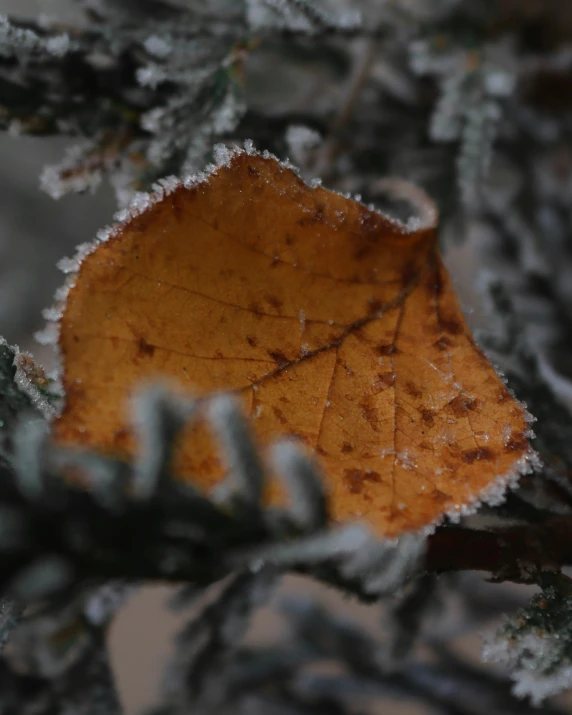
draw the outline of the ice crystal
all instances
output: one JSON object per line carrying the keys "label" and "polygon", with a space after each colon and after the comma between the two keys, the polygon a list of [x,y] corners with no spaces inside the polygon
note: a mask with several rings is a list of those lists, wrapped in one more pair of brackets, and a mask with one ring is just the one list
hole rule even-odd
{"label": "ice crystal", "polygon": [[246,0],[247,20],[253,30],[280,28],[306,33],[317,32],[326,28],[336,28],[344,30],[355,29],[361,25],[361,15],[359,11],[353,10],[347,10],[338,15],[329,15],[309,0]]}
{"label": "ice crystal", "polygon": [[18,55],[46,50],[55,57],[63,57],[69,51],[70,45],[70,40],[68,36],[63,34],[50,37],[45,40],[31,30],[26,28],[20,28],[11,23],[7,17],[0,15],[0,54],[5,56]]}
{"label": "ice crystal", "polygon": [[98,152],[96,143],[89,141],[74,146],[68,149],[65,157],[61,163],[57,165],[45,167],[40,178],[40,187],[53,198],[58,199],[69,193],[76,193],[88,190],[93,193],[100,186],[107,162]]}
{"label": "ice crystal", "polygon": [[167,57],[173,50],[172,46],[163,38],[156,35],[151,35],[143,42],[144,46],[148,53],[158,58],[163,59]]}
{"label": "ice crystal", "polygon": [[321,140],[321,135],[316,131],[308,127],[301,125],[292,125],[287,128],[285,138],[289,151],[295,161],[301,162],[306,152],[317,147]]}

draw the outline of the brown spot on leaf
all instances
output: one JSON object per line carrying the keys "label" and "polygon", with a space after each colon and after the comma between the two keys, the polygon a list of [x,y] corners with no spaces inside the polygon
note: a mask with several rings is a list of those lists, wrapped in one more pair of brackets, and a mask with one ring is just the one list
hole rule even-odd
{"label": "brown spot on leaf", "polygon": [[281,424],[287,424],[288,421],[283,412],[278,407],[274,406],[273,408],[273,412],[276,417]]}
{"label": "brown spot on leaf", "polygon": [[387,372],[385,373],[379,373],[377,374],[372,386],[374,393],[378,393],[388,388],[388,387],[392,387],[395,383],[395,372]]}
{"label": "brown spot on leaf", "polygon": [[509,452],[519,451],[527,449],[528,445],[528,441],[524,434],[519,434],[511,437],[505,445],[505,450]]}
{"label": "brown spot on leaf", "polygon": [[373,349],[375,353],[380,356],[384,356],[397,355],[402,351],[393,344],[380,344]]}
{"label": "brown spot on leaf", "polygon": [[316,205],[314,212],[310,215],[306,215],[302,217],[297,220],[298,225],[303,226],[309,226],[313,225],[317,223],[325,223],[325,207],[322,205]]}
{"label": "brown spot on leaf", "polygon": [[405,392],[412,397],[416,398],[420,398],[423,394],[421,390],[411,381],[409,380],[405,382],[404,387]]}
{"label": "brown spot on leaf", "polygon": [[264,312],[262,308],[258,302],[254,301],[248,305],[248,310],[260,317],[260,316],[264,315]]}
{"label": "brown spot on leaf", "polygon": [[489,460],[493,458],[494,454],[491,450],[487,448],[482,447],[471,450],[465,451],[462,454],[462,460],[468,464],[472,464],[474,461],[481,460]]}
{"label": "brown spot on leaf", "polygon": [[138,356],[144,357],[148,357],[152,358],[155,353],[155,346],[150,344],[142,337],[140,337],[137,343],[138,351]]}
{"label": "brown spot on leaf", "polygon": [[375,299],[369,299],[367,306],[367,311],[368,315],[376,315],[380,313],[383,307],[382,301]]}
{"label": "brown spot on leaf", "polygon": [[423,422],[429,427],[434,426],[435,421],[434,414],[431,410],[423,409],[420,412]]}
{"label": "brown spot on leaf", "polygon": [[507,388],[503,385],[498,391],[497,394],[497,400],[498,404],[502,404],[512,399],[510,394]]}
{"label": "brown spot on leaf", "polygon": [[379,421],[379,413],[377,408],[373,407],[364,399],[359,404],[362,416],[368,422],[372,428],[376,429]]}
{"label": "brown spot on leaf", "polygon": [[283,352],[279,350],[267,350],[267,352],[272,359],[281,367],[285,366],[290,362]]}
{"label": "brown spot on leaf", "polygon": [[118,447],[125,445],[129,437],[129,432],[126,428],[122,428],[115,431],[113,436],[113,440],[114,444]]}
{"label": "brown spot on leaf", "polygon": [[372,247],[369,245],[362,245],[354,254],[354,259],[358,261],[362,260],[370,255],[372,251]]}
{"label": "brown spot on leaf", "polygon": [[265,299],[277,312],[280,312],[283,307],[283,301],[281,300],[277,297],[273,295],[267,295],[266,294]]}
{"label": "brown spot on leaf", "polygon": [[451,341],[448,337],[444,335],[438,339],[433,345],[437,350],[441,351],[445,351],[452,345]]}
{"label": "brown spot on leaf", "polygon": [[450,495],[445,493],[440,490],[436,488],[431,492],[431,494],[432,498],[437,501],[442,502],[448,501],[450,499]]}
{"label": "brown spot on leaf", "polygon": [[352,493],[360,493],[364,490],[365,483],[369,482],[374,483],[381,483],[381,478],[378,472],[370,470],[350,469],[345,469],[343,478],[345,487]]}
{"label": "brown spot on leaf", "polygon": [[258,345],[258,341],[255,335],[246,335],[246,340],[249,345],[254,348]]}
{"label": "brown spot on leaf", "polygon": [[440,327],[442,331],[447,333],[451,335],[458,335],[463,333],[464,329],[463,325],[460,320],[456,319],[452,317],[446,318],[441,318],[439,322]]}
{"label": "brown spot on leaf", "polygon": [[346,453],[345,454],[353,452],[353,446],[348,442],[344,442],[342,445],[341,449],[342,453]]}
{"label": "brown spot on leaf", "polygon": [[456,417],[462,417],[466,415],[467,411],[474,411],[477,406],[476,399],[459,395],[448,403],[447,407],[448,411]]}

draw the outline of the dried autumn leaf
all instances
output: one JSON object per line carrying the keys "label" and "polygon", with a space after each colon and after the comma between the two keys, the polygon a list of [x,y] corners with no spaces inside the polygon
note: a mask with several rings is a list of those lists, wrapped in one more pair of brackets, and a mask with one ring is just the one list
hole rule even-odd
{"label": "dried autumn leaf", "polygon": [[[134,450],[126,405],[131,391],[143,381],[165,375],[176,379],[195,396],[223,390],[240,395],[263,445],[281,435],[295,435],[317,454],[327,476],[333,520],[365,517],[379,533],[392,536],[430,526],[447,513],[457,513],[488,492],[496,492],[523,468],[529,453],[526,415],[472,340],[437,248],[435,226],[412,230],[359,203],[322,188],[310,188],[290,169],[251,150],[232,153],[209,174],[167,187],[130,214],[99,243],[86,249],[65,305],[59,339],[67,406],[53,428],[60,443],[88,445],[121,454]],[[183,477],[210,488],[225,473],[207,428],[200,422],[188,428],[181,441],[174,469]]]}

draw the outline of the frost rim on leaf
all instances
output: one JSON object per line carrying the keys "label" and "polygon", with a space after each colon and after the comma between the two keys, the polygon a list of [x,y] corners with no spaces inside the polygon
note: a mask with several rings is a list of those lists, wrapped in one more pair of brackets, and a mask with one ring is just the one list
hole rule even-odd
{"label": "frost rim on leaf", "polygon": [[[131,221],[180,188],[193,189],[208,181],[221,168],[229,167],[234,158],[244,154],[275,160],[281,168],[294,172],[311,191],[321,187],[321,179],[304,180],[299,169],[287,159],[282,160],[267,150],[260,152],[256,149],[252,140],[246,139],[242,147],[218,143],[213,148],[214,163],[208,164],[203,171],[188,175],[181,179],[172,175],[160,179],[154,184],[152,193],[137,192],[128,207],[114,214],[115,223],[98,231],[94,242],[79,244],[74,257],[61,259],[58,266],[68,276],[67,281],[55,294],[56,305],[45,310],[43,314],[47,321],[46,327],[34,335],[39,343],[53,346],[57,366],[53,375],[56,387],[63,396],[58,410],[49,415],[53,420],[60,415],[65,405],[65,396],[62,383],[63,360],[59,347],[60,322],[65,310],[68,293],[73,287],[83,260],[105,242],[121,233]],[[517,488],[521,475],[529,474],[540,468],[541,462],[537,453],[529,446],[527,452],[514,463],[512,469],[497,478],[466,504],[455,506],[433,522],[417,532],[423,536],[430,536],[446,518],[457,524],[463,517],[474,514],[482,505],[497,506],[504,502],[507,491]],[[411,220],[404,222],[379,210],[372,204],[366,204],[350,194],[329,189],[339,195],[352,200],[371,211],[380,215],[401,233],[407,235],[421,228],[416,222]],[[435,228],[439,220],[438,211],[434,206]],[[535,418],[527,412],[527,421],[532,422]],[[527,438],[535,437],[530,429]],[[432,200],[426,195],[427,202],[433,204]],[[431,228],[426,224],[422,228]],[[523,407],[527,407],[514,398]]]}

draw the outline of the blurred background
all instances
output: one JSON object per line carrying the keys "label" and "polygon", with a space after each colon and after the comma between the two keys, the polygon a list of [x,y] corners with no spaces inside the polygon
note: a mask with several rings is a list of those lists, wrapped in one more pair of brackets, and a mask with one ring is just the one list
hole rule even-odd
{"label": "blurred background", "polygon": [[[45,325],[41,311],[51,304],[54,292],[62,283],[62,273],[55,265],[61,258],[72,254],[78,244],[92,240],[97,230],[110,223],[116,208],[116,200],[111,189],[106,184],[95,194],[68,195],[56,201],[41,190],[39,178],[45,165],[57,163],[71,141],[55,137],[47,139],[0,133],[0,334],[10,343],[32,353],[43,366],[50,368],[54,365],[51,347],[42,346],[34,340],[34,333]],[[135,595],[123,610],[111,632],[112,652],[127,713],[140,712],[143,707],[151,705],[158,695],[162,670],[170,645],[171,638],[180,622],[165,605],[173,590],[166,587],[147,588]],[[0,0],[0,13],[21,18],[38,16],[43,13],[74,21],[80,14],[72,2],[44,0]]]}

